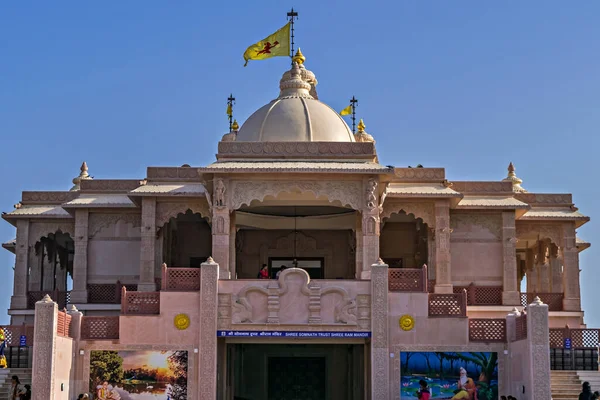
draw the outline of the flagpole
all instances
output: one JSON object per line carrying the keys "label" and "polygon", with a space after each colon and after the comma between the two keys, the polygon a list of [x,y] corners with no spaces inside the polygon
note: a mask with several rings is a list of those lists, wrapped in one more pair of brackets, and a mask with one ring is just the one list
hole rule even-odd
{"label": "flagpole", "polygon": [[233,106],[235,103],[235,99],[231,93],[227,100],[227,102],[228,108],[227,106],[228,111],[230,110],[229,114],[228,112],[229,128],[230,133],[232,129],[233,117]]}
{"label": "flagpole", "polygon": [[[294,11],[293,6],[291,10],[291,11],[287,13],[287,17],[290,21],[291,34],[290,37],[290,57],[292,58],[294,55],[294,23],[296,18],[297,20],[298,16],[298,12]],[[293,61],[292,59],[292,63],[293,65]]]}
{"label": "flagpole", "polygon": [[356,117],[355,112],[358,102],[354,95],[350,101],[350,102],[352,110],[352,129],[353,133],[356,133]]}

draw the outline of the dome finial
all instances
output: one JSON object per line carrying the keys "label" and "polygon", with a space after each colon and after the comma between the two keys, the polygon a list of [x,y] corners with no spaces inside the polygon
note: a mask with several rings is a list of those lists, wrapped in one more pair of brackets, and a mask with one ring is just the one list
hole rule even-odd
{"label": "dome finial", "polygon": [[508,166],[508,173],[507,177],[502,181],[507,182],[511,182],[513,187],[513,192],[521,193],[526,192],[527,192],[524,188],[520,187],[523,182],[521,179],[516,176],[514,164],[511,161]]}
{"label": "dome finial", "polygon": [[234,119],[233,123],[232,124],[232,130],[233,132],[237,132],[239,129],[239,123],[238,125],[237,120]]}
{"label": "dome finial", "polygon": [[360,119],[360,120],[357,127],[359,133],[363,133],[365,131],[366,127],[366,125],[364,123],[363,119]]}
{"label": "dome finial", "polygon": [[80,169],[80,175],[75,178],[72,181],[74,185],[70,190],[71,191],[76,191],[80,190],[80,184],[82,180],[89,180],[93,179],[88,173],[88,167],[86,162],[84,161],[81,166]]}
{"label": "dome finial", "polygon": [[306,59],[302,53],[300,48],[299,47],[294,57],[292,57],[293,62],[297,63],[300,65],[304,64],[304,63]]}

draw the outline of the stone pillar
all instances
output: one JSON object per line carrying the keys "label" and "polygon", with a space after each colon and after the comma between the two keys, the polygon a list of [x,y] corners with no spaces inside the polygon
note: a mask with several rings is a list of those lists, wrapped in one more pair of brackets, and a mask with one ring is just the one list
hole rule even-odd
{"label": "stone pillar", "polygon": [[447,200],[439,200],[435,202],[435,226],[436,230],[435,239],[435,258],[436,278],[435,293],[453,293],[453,287],[451,277],[450,237],[450,226],[449,203]]}
{"label": "stone pillar", "polygon": [[531,374],[529,384],[525,386],[525,390],[526,398],[532,400],[546,400],[551,399],[549,338],[548,307],[545,303],[544,305],[537,296],[533,303],[527,307],[527,339],[529,342],[529,365],[532,367],[528,369],[527,373]]}
{"label": "stone pillar", "polygon": [[563,308],[564,311],[581,311],[580,295],[579,266],[578,252],[576,247],[575,226],[573,222],[563,223],[562,235],[563,239],[562,247],[563,267],[563,285],[564,289]]}
{"label": "stone pillar", "polygon": [[355,272],[355,279],[361,279],[363,268],[363,245],[362,220],[361,213],[357,211],[356,216],[356,221],[355,240],[356,240],[355,247],[355,257],[356,261]]}
{"label": "stone pillar", "polygon": [[549,248],[551,242],[547,241],[540,242],[538,258],[538,267],[539,275],[538,279],[539,283],[538,290],[539,293],[549,293],[551,290],[551,272],[549,262]]}
{"label": "stone pillar", "polygon": [[207,261],[201,265],[201,278],[200,301],[199,307],[201,320],[199,337],[200,349],[198,376],[201,377],[199,381],[199,389],[198,400],[214,400],[217,396],[217,317],[218,295],[219,266],[210,256]]}
{"label": "stone pillar", "polygon": [[75,213],[74,255],[73,264],[73,288],[70,299],[72,303],[87,303],[88,299],[87,294],[87,274],[88,252],[88,232],[89,210],[85,209],[77,209]]}
{"label": "stone pillar", "polygon": [[54,374],[56,366],[54,357],[56,345],[58,314],[58,305],[47,295],[40,301],[35,304],[34,340],[32,370],[32,400],[46,400],[53,398],[54,388]]}
{"label": "stone pillar", "polygon": [[377,263],[371,265],[371,325],[372,329],[371,348],[371,374],[370,378],[371,384],[371,399],[390,399],[390,385],[393,385],[393,381],[389,377],[390,361],[389,357],[388,300],[388,266],[380,258]]}
{"label": "stone pillar", "polygon": [[429,273],[428,279],[432,280],[436,280],[435,247],[435,228],[428,228],[428,233],[427,237],[428,241],[428,275]]}
{"label": "stone pillar", "polygon": [[536,288],[535,283],[537,279],[535,271],[534,256],[534,251],[531,249],[526,249],[526,279],[527,277],[526,287],[527,293],[531,293],[535,292]]}
{"label": "stone pillar", "polygon": [[231,279],[230,258],[230,251],[231,215],[227,200],[227,181],[220,178],[216,178],[214,184],[212,214],[212,256],[220,268],[219,275],[220,279]]}
{"label": "stone pillar", "polygon": [[364,180],[364,186],[366,195],[365,204],[362,211],[362,253],[363,259],[361,275],[361,279],[371,279],[371,273],[370,266],[379,259],[380,220],[378,202],[379,196],[377,188],[378,184],[376,179],[372,177]]}
{"label": "stone pillar", "polygon": [[155,256],[156,234],[156,198],[148,198],[144,197],[142,200],[141,243],[140,258],[140,267],[138,287],[138,291],[156,291],[155,274]]}
{"label": "stone pillar", "polygon": [[26,220],[17,220],[17,235],[16,239],[14,279],[13,294],[10,307],[12,309],[27,309],[27,290],[28,268],[29,238],[29,231],[30,223]]}
{"label": "stone pillar", "polygon": [[72,379],[74,380],[71,385],[74,389],[74,393],[86,393],[89,389],[89,385],[88,381],[83,379],[84,358],[79,353],[79,345],[81,337],[81,326],[83,314],[77,309],[75,305],[71,304],[68,313],[71,317],[70,332],[72,336],[74,345],[73,348],[74,356],[72,369],[73,373]]}
{"label": "stone pillar", "polygon": [[516,236],[515,215],[514,211],[507,211],[502,213],[502,228],[503,250],[503,286],[502,301],[503,305],[520,305],[520,295],[518,286],[517,267],[516,246],[517,240]]}
{"label": "stone pillar", "polygon": [[551,244],[550,253],[550,259],[551,281],[551,293],[563,293],[562,278],[562,264],[558,254],[558,248],[555,244]]}
{"label": "stone pillar", "polygon": [[236,213],[234,210],[230,215],[230,224],[229,247],[229,274],[230,278],[237,279],[236,272],[236,237],[237,233],[236,222]]}

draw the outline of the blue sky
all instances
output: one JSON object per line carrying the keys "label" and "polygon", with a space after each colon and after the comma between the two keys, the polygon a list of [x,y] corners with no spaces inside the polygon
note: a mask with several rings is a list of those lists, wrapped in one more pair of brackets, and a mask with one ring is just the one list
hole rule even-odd
{"label": "blue sky", "polygon": [[[492,180],[505,178],[508,161],[513,161],[529,192],[571,192],[580,210],[593,218],[600,212],[599,191],[594,175],[599,172],[600,72],[600,2],[579,2],[575,6],[556,1],[532,2],[337,1],[323,2],[304,0],[298,7],[297,40],[307,58],[306,64],[318,77],[320,99],[340,110],[354,94],[359,100],[358,114],[376,140],[382,164],[444,166],[449,180]],[[280,1],[176,2],[149,1],[61,3],[23,1],[3,4],[0,17],[0,133],[2,140],[0,210],[11,211],[22,190],[68,190],[81,162],[86,159],[95,178],[144,178],[147,166],[205,165],[213,161],[217,143],[226,130],[225,101],[231,91],[236,98],[235,115],[240,122],[277,95],[279,78],[290,63],[284,58],[253,62],[243,69],[244,48],[285,24],[285,13],[292,5]],[[599,275],[596,264],[600,227],[594,220],[577,233],[594,245],[580,255],[582,292],[588,326],[600,327],[600,309],[592,310],[594,291]],[[8,308],[14,256],[2,249],[0,263],[6,279],[0,280],[0,309]],[[5,222],[0,224],[0,240],[14,238],[14,228]],[[0,324],[9,320],[0,312]]]}

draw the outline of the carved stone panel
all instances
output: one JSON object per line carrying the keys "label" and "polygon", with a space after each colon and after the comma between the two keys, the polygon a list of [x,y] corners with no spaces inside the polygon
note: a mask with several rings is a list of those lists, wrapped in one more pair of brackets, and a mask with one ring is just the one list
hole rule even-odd
{"label": "carved stone panel", "polygon": [[[311,281],[305,270],[297,268],[290,268],[282,272],[277,281],[263,281],[248,285],[243,288],[233,297],[231,319],[232,324],[263,324],[267,323],[296,324],[319,324],[355,326],[359,325],[357,299],[351,297],[345,288],[337,285],[321,287],[317,281]],[[368,309],[366,309],[369,295],[361,295],[361,329],[368,329]]]}
{"label": "carved stone panel", "polygon": [[331,202],[335,202],[339,201],[343,206],[349,206],[355,209],[362,209],[362,182],[358,181],[234,181],[230,183],[232,187],[231,200],[231,209],[238,209],[244,205],[249,205],[253,200],[262,201],[268,196],[276,197],[279,193],[300,191],[301,192],[311,192],[317,197],[325,197]]}
{"label": "carved stone panel", "polygon": [[388,218],[393,214],[399,213],[403,211],[407,214],[412,214],[415,218],[419,218],[430,227],[435,227],[435,215],[434,204],[431,202],[409,202],[392,200],[388,199],[383,206],[383,211],[381,214],[381,218]]}
{"label": "carved stone panel", "polygon": [[58,231],[68,234],[72,237],[74,237],[75,229],[75,225],[73,221],[55,221],[51,222],[34,222],[30,224],[29,233],[29,243],[34,244],[39,241],[41,237],[46,236],[51,233],[53,234]]}
{"label": "carved stone panel", "polygon": [[184,214],[189,210],[195,213],[199,213],[204,218],[209,218],[210,220],[211,214],[208,204],[204,201],[189,201],[187,202],[158,202],[156,209],[156,226],[161,227],[172,218],[176,218],[180,214]]}
{"label": "carved stone panel", "polygon": [[140,214],[126,213],[119,214],[117,213],[89,213],[88,234],[91,239],[93,237],[104,228],[115,225],[119,220],[131,225],[136,228],[141,226],[141,218]]}

